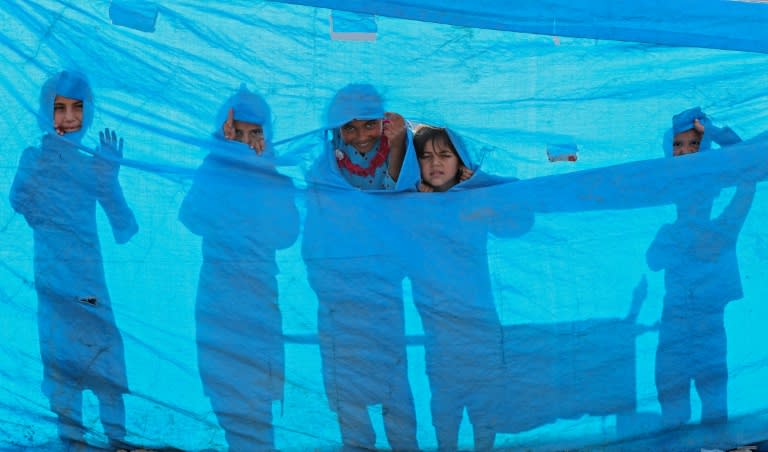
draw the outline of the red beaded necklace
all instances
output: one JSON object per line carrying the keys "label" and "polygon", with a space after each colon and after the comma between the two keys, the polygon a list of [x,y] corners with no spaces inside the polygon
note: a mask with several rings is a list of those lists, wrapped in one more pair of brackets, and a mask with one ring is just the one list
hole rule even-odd
{"label": "red beaded necklace", "polygon": [[389,149],[388,140],[386,136],[382,135],[380,139],[379,149],[376,154],[371,160],[368,167],[364,168],[356,164],[352,163],[348,156],[339,150],[336,150],[336,155],[338,166],[347,170],[351,173],[360,176],[368,177],[373,175],[378,167],[382,165],[387,160]]}

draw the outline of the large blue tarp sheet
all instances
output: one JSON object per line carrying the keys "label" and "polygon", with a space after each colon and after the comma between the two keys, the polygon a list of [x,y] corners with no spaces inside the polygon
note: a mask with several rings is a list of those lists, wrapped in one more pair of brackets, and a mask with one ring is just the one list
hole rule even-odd
{"label": "large blue tarp sheet", "polygon": [[[768,75],[768,6],[759,2],[518,2],[312,2],[96,1],[32,0],[0,4],[0,92],[6,105],[0,119],[0,320],[0,450],[90,450],[143,447],[189,450],[534,450],[676,450],[731,447],[768,440],[768,353],[761,328],[768,315],[768,241],[762,223],[768,212]],[[408,120],[401,171],[344,177],[343,155],[355,156],[340,127],[351,120],[395,119],[394,111]],[[457,154],[473,174],[444,193],[418,192],[421,161],[411,140],[418,124],[446,127]],[[706,113],[701,152],[672,158],[672,131],[689,130],[694,106]],[[226,135],[229,111],[235,119],[261,125],[259,153]],[[82,126],[54,128],[66,108],[80,109]],[[371,155],[399,148],[376,134]],[[369,180],[383,189],[358,189]]]}

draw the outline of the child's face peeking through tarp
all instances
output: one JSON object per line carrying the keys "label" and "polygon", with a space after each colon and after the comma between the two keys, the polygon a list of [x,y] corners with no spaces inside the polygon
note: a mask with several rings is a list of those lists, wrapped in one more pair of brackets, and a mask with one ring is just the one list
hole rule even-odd
{"label": "child's face peeking through tarp", "polygon": [[82,128],[83,120],[83,101],[80,99],[75,99],[59,95],[55,95],[53,109],[53,116],[54,128],[57,134],[61,135],[78,131]]}
{"label": "child's face peeking through tarp", "polygon": [[345,144],[353,146],[360,154],[364,154],[373,149],[378,141],[381,137],[383,131],[382,120],[378,119],[371,119],[369,120],[353,120],[346,123],[340,127],[341,137]]}
{"label": "child's face peeking through tarp", "polygon": [[695,153],[699,151],[703,134],[695,129],[689,129],[689,130],[675,134],[673,140],[673,156],[677,157],[678,156]]}
{"label": "child's face peeking through tarp", "polygon": [[66,70],[57,73],[50,77],[42,86],[39,99],[38,124],[41,130],[46,134],[65,135],[66,140],[70,142],[78,142],[82,139],[92,122],[94,114],[94,97],[86,76],[79,72],[70,70]]}
{"label": "child's face peeking through tarp", "polygon": [[264,148],[264,134],[263,127],[259,124],[243,121],[233,120],[234,134],[234,140],[238,141],[247,145],[258,152],[261,152]]}
{"label": "child's face peeking through tarp", "polygon": [[222,127],[223,133],[226,139],[240,142],[246,144],[258,154],[261,155],[264,151],[266,147],[264,129],[261,124],[253,122],[234,119],[236,114],[234,108],[230,108],[228,112],[227,119]]}
{"label": "child's face peeking through tarp", "polygon": [[456,151],[445,134],[438,134],[433,136],[424,143],[423,149],[416,150],[418,155],[422,181],[438,192],[445,191],[449,189],[459,182],[460,178],[460,170],[462,163]]}

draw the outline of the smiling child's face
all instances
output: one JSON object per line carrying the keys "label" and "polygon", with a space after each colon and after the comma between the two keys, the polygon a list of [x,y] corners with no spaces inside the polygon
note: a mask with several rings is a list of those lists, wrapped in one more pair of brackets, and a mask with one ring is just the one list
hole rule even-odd
{"label": "smiling child's face", "polygon": [[61,135],[78,131],[82,128],[83,118],[83,101],[79,99],[75,99],[57,95],[54,100],[53,112],[54,126],[54,130]]}
{"label": "smiling child's face", "polygon": [[382,119],[373,119],[371,120],[353,120],[341,126],[340,130],[342,139],[345,143],[354,147],[359,153],[364,154],[373,149],[382,134]]}

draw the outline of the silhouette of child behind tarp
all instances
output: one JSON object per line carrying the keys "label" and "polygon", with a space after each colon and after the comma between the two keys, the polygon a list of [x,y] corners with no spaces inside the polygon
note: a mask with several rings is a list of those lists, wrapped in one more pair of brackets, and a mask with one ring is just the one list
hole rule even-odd
{"label": "silhouette of child behind tarp", "polygon": [[[656,358],[656,384],[664,424],[671,427],[687,422],[691,416],[690,385],[693,380],[702,402],[702,422],[725,422],[727,418],[727,383],[728,377],[726,335],[723,317],[726,304],[743,296],[736,250],[738,236],[751,206],[755,191],[754,182],[745,182],[739,185],[731,200],[718,217],[710,219],[713,202],[719,190],[693,181],[689,187],[680,187],[676,222],[662,226],[647,251],[647,264],[654,271],[664,270],[665,293]],[[706,150],[710,139],[720,144],[732,144],[739,139],[730,129],[714,127],[698,108],[685,111],[674,117],[672,133],[667,133],[665,139],[666,155],[677,157]],[[728,131],[723,139],[722,131]]]}
{"label": "silhouette of child behind tarp", "polygon": [[408,264],[413,290],[413,300],[421,316],[425,337],[426,366],[431,388],[432,423],[435,427],[439,451],[457,451],[459,428],[465,406],[474,431],[475,450],[483,451],[492,449],[500,417],[506,410],[520,407],[505,407],[501,395],[507,391],[502,328],[493,297],[488,264],[487,243],[489,234],[504,237],[520,236],[533,226],[533,212],[525,209],[517,209],[512,205],[494,206],[483,187],[515,181],[489,175],[481,171],[472,163],[461,139],[444,129],[422,126],[414,135],[415,148],[422,171],[421,191],[447,192],[421,195],[419,199],[408,199],[412,203],[419,201],[418,213],[410,217],[409,229],[413,231],[411,251],[414,257]]}
{"label": "silhouette of child behind tarp", "polygon": [[[335,146],[340,145],[338,127],[354,120],[376,120],[377,144],[367,143],[368,147],[381,145],[382,126],[377,122],[385,117],[381,96],[369,85],[350,85],[339,91],[329,107],[327,125],[332,136],[307,177],[311,184],[307,194],[307,213],[302,250],[310,284],[318,299],[318,332],[322,359],[324,384],[330,407],[337,414],[345,450],[373,450],[377,439],[368,413],[369,406],[381,403],[387,438],[393,450],[417,450],[415,409],[408,379],[402,287],[403,271],[396,254],[401,249],[400,238],[394,231],[398,222],[396,205],[387,201],[398,196],[383,192],[414,186],[416,171],[404,164],[394,187],[383,181],[389,177],[379,172],[369,190],[363,191],[354,187],[369,187],[367,177],[351,178],[341,170]],[[404,159],[413,158],[408,137]],[[345,147],[344,153],[359,152],[350,145]]]}
{"label": "silhouette of child behind tarp", "polygon": [[105,280],[96,222],[96,203],[100,204],[107,214],[117,243],[127,242],[138,230],[132,211],[126,204],[118,178],[119,164],[112,159],[121,157],[123,141],[107,129],[101,133],[101,152],[106,158],[86,154],[77,147],[93,118],[93,96],[85,75],[65,71],[54,76],[43,85],[40,98],[39,124],[44,133],[40,147],[28,147],[22,155],[10,195],[12,208],[23,215],[34,232],[34,260],[35,286],[38,297],[38,321],[44,376],[42,388],[58,418],[58,434],[65,442],[83,442],[82,409],[82,390],[91,389],[99,400],[101,421],[112,446],[123,446],[126,433],[123,394],[128,392],[122,339],[116,325]]}
{"label": "silhouette of child behind tarp", "polygon": [[[263,99],[243,87],[221,107],[209,153],[196,173],[193,185],[182,205],[180,219],[193,233],[202,236],[203,263],[200,272],[196,308],[198,355],[199,368],[205,391],[224,431],[230,451],[269,450],[275,446],[272,422],[272,401],[282,399],[284,372],[284,351],[281,316],[278,301],[276,250],[290,246],[298,236],[299,220],[294,201],[294,187],[290,179],[276,172],[271,146],[271,118],[269,108]],[[240,130],[252,129],[257,136],[259,130],[259,126],[264,139],[251,140]],[[228,127],[232,129],[231,142],[223,136]]]}

